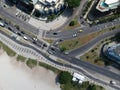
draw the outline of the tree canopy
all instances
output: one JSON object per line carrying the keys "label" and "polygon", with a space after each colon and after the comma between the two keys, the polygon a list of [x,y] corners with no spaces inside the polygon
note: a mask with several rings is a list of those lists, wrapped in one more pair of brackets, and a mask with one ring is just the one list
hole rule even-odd
{"label": "tree canopy", "polygon": [[72,75],[68,72],[64,71],[60,73],[59,76],[59,80],[61,84],[64,84],[71,83],[72,77]]}
{"label": "tree canopy", "polygon": [[66,0],[67,4],[68,2],[68,7],[73,8],[78,7],[80,5],[80,1],[82,0]]}

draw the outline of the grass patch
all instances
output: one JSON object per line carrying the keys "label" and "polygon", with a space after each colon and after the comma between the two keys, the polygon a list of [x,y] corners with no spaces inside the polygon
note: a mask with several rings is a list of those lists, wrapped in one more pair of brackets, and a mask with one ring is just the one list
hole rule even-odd
{"label": "grass patch", "polygon": [[47,64],[40,62],[39,61],[39,66],[41,66],[49,70],[51,70],[56,73],[59,73],[61,71],[59,70],[58,69],[51,66]]}
{"label": "grass patch", "polygon": [[14,51],[4,44],[0,41],[0,48],[1,48],[5,51],[7,51],[5,52],[9,55],[7,56],[15,56],[16,54]]}
{"label": "grass patch", "polygon": [[94,48],[80,57],[80,59],[81,59],[87,62],[98,65],[99,66],[105,66],[106,63],[104,57],[103,59],[100,55],[101,46],[105,43],[108,43],[112,41],[108,39],[103,39],[105,40],[100,41]]}
{"label": "grass patch", "polygon": [[62,90],[106,90],[101,86],[95,85],[88,82],[83,82],[82,84],[78,84],[78,82],[71,82],[73,83],[64,84],[60,86]]}
{"label": "grass patch", "polygon": [[85,44],[89,41],[93,39],[94,38],[100,34],[97,32],[94,33],[92,33],[88,35],[84,36],[80,38],[78,38],[80,37],[69,40],[66,40],[60,43],[59,46],[60,47],[65,47],[67,51],[68,50],[71,50],[79,47]]}
{"label": "grass patch", "polygon": [[0,30],[9,35],[12,35],[12,33],[8,30],[2,27],[0,27]]}
{"label": "grass patch", "polygon": [[32,68],[31,69],[37,65],[37,61],[33,59],[28,59],[26,63],[28,67]]}
{"label": "grass patch", "polygon": [[42,39],[45,41],[51,44],[52,43],[55,41],[51,39]]}
{"label": "grass patch", "polygon": [[26,59],[27,58],[20,55],[18,55],[17,57],[17,61],[25,62]]}
{"label": "grass patch", "polygon": [[63,31],[74,29],[74,28],[82,26],[79,24],[77,17],[78,19],[78,16],[76,16],[75,19],[72,20],[76,23],[72,26],[69,26],[69,25],[62,30]]}

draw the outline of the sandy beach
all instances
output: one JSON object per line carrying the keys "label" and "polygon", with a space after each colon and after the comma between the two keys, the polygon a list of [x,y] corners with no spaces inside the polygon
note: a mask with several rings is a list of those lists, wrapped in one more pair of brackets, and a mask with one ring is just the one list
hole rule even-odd
{"label": "sandy beach", "polygon": [[14,57],[10,57],[2,50],[0,50],[0,90],[60,90],[60,89],[59,85],[56,85],[55,82],[56,74],[51,71],[47,70],[42,67],[36,67],[32,69],[30,69],[30,68],[26,66],[26,64],[16,61],[16,58]]}

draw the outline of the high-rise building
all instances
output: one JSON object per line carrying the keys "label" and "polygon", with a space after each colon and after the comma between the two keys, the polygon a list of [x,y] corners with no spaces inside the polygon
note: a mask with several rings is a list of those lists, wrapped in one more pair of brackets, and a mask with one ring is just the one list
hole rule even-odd
{"label": "high-rise building", "polygon": [[120,0],[101,0],[98,2],[98,6],[97,4],[96,9],[102,12],[105,12],[110,10],[115,9],[119,6],[120,6]]}

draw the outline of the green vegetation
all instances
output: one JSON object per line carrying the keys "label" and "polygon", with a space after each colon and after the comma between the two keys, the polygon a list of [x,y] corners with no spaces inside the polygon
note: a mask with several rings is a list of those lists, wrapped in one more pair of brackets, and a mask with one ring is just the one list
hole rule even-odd
{"label": "green vegetation", "polygon": [[69,26],[73,26],[77,24],[77,20],[75,19],[76,20],[72,20],[69,25]]}
{"label": "green vegetation", "polygon": [[85,14],[88,10],[90,7],[90,6],[94,0],[88,0],[87,4],[86,4],[85,8],[82,13],[84,16]]}
{"label": "green vegetation", "polygon": [[32,68],[36,66],[37,64],[37,60],[32,59],[28,59],[26,63],[28,67]]}
{"label": "green vegetation", "polygon": [[69,25],[65,27],[62,31],[70,30],[74,29],[81,26],[80,25],[80,24],[78,20],[79,16],[76,16],[69,24]]}
{"label": "green vegetation", "polygon": [[110,43],[112,41],[111,37],[110,39],[105,39],[101,41],[91,50],[80,57],[82,61],[83,60],[87,62],[101,66],[104,66],[112,64],[111,62],[102,57],[101,57],[100,53],[101,54],[100,52],[102,45],[106,43]]}
{"label": "green vegetation", "polygon": [[82,0],[66,0],[67,4],[68,2],[68,7],[71,8],[75,8],[79,6],[80,5],[80,1]]}
{"label": "green vegetation", "polygon": [[[72,82],[68,84],[61,85],[61,89],[64,90],[87,90],[88,85],[89,87],[89,82],[84,82],[81,84],[76,83],[78,82]],[[89,88],[88,90],[90,90]]]}
{"label": "green vegetation", "polygon": [[69,72],[65,71],[63,71],[59,74],[59,78],[60,84],[67,84],[71,83],[72,77],[72,76]]}
{"label": "green vegetation", "polygon": [[51,44],[52,43],[55,41],[51,39],[42,39],[45,41]]}
{"label": "green vegetation", "polygon": [[99,23],[101,23],[108,22],[120,17],[120,14],[112,14],[114,15],[109,15],[98,19]]}
{"label": "green vegetation", "polygon": [[5,52],[6,50],[6,53],[10,56],[15,56],[16,54],[14,51],[4,44],[0,41],[0,48],[2,48]]}
{"label": "green vegetation", "polygon": [[17,57],[17,61],[25,62],[26,59],[27,58],[20,55],[18,55]]}
{"label": "green vegetation", "polygon": [[61,42],[59,46],[62,51],[69,50],[71,50],[79,47],[85,44],[89,41],[93,39],[94,38],[100,34],[97,32],[93,33],[92,33],[88,35],[84,36],[80,38],[78,38],[80,37],[69,40],[66,40],[62,42]]}
{"label": "green vegetation", "polygon": [[68,49],[64,46],[62,45],[59,47],[62,52],[63,50],[63,52],[67,50]]}
{"label": "green vegetation", "polygon": [[39,61],[39,66],[41,66],[49,70],[51,70],[56,73],[59,73],[61,71],[56,68],[44,63],[40,62]]}
{"label": "green vegetation", "polygon": [[48,15],[47,20],[47,21],[51,21],[57,17],[53,14],[52,15]]}
{"label": "green vegetation", "polygon": [[81,84],[80,84],[77,82],[73,82],[65,84],[63,84],[60,86],[62,90],[105,90],[103,87],[89,83],[87,80],[86,82],[84,82]]}
{"label": "green vegetation", "polygon": [[12,33],[8,30],[2,27],[0,27],[0,30],[8,35],[12,35]]}

